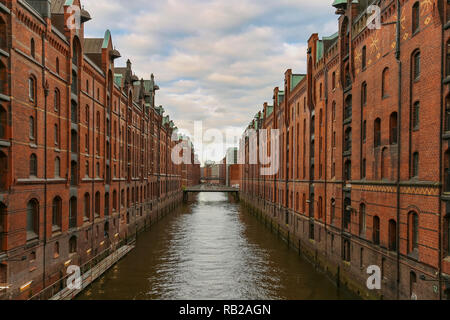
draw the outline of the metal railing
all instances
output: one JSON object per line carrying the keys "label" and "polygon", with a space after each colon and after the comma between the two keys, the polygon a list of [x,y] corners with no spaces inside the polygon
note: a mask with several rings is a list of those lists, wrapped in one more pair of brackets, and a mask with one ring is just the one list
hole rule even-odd
{"label": "metal railing", "polygon": [[[81,277],[86,276],[88,277],[83,278],[83,282],[94,280],[88,278],[101,275],[97,273],[88,275],[95,267],[101,270],[105,271],[111,266],[118,261],[119,257],[119,249],[128,244],[132,244],[134,242],[128,243],[126,239],[123,239],[117,243],[112,245],[93,258],[89,260],[80,266]],[[62,294],[62,291],[67,288],[67,285],[70,275],[66,275],[45,288],[41,291],[31,297],[29,300],[48,300],[54,297],[58,294]],[[65,298],[63,295],[59,298]],[[107,258],[111,256],[111,259],[107,259]]]}

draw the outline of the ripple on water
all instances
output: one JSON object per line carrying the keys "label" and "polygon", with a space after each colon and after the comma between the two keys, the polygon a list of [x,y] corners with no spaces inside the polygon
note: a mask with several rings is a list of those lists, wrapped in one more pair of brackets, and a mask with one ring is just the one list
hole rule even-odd
{"label": "ripple on water", "polygon": [[224,194],[199,194],[196,202],[165,218],[152,227],[151,231],[141,236],[138,240],[136,249],[96,282],[79,299],[231,299],[322,299],[355,298],[347,293],[337,289],[322,275],[317,273],[311,265],[301,259],[256,219],[244,211],[239,205],[230,203]]}

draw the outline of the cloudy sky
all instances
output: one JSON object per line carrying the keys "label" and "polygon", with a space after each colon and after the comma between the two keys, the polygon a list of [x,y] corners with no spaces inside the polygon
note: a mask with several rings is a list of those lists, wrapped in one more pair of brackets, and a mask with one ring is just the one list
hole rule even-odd
{"label": "cloudy sky", "polygon": [[[214,128],[224,131],[233,131],[238,137],[265,101],[271,102],[274,86],[283,86],[284,71],[290,67],[294,73],[305,73],[306,41],[312,33],[318,32],[320,36],[328,36],[337,30],[337,18],[331,5],[331,0],[142,0],[82,0],[82,4],[90,13],[93,18],[86,26],[86,37],[103,37],[105,30],[110,28],[115,46],[121,53],[123,58],[115,62],[121,67],[129,57],[132,62],[134,70],[139,77],[148,78],[153,72],[161,89],[158,93],[156,103],[163,106],[179,128],[193,134],[194,121],[203,121],[203,130]],[[201,155],[201,159],[222,157],[217,150],[206,155]]]}

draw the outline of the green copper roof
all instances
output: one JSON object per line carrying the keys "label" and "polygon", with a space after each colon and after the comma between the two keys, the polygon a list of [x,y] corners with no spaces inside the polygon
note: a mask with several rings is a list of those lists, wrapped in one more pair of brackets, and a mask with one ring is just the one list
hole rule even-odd
{"label": "green copper roof", "polygon": [[120,87],[122,83],[122,74],[114,74],[114,80],[115,84],[119,86]]}
{"label": "green copper roof", "polygon": [[[332,5],[333,7],[337,7],[341,5],[345,5],[347,4],[347,0],[334,0],[333,4]],[[359,3],[358,0],[353,0],[352,2],[353,4],[357,4]]]}
{"label": "green copper roof", "polygon": [[338,36],[338,32],[335,32],[333,35],[329,36],[325,36],[324,35],[323,40],[332,40],[337,38]]}
{"label": "green copper roof", "polygon": [[108,30],[106,30],[102,46],[102,48],[107,48],[108,46],[109,41],[111,37],[111,32]]}
{"label": "green copper roof", "polygon": [[305,75],[296,74],[292,74],[294,75],[291,75],[291,86],[290,90],[292,91],[305,77]]}
{"label": "green copper roof", "polygon": [[317,43],[317,50],[316,61],[319,61],[323,56],[323,42],[320,40],[318,40]]}
{"label": "green copper roof", "polygon": [[273,110],[273,106],[267,106],[267,108],[266,117],[270,116],[272,114]]}

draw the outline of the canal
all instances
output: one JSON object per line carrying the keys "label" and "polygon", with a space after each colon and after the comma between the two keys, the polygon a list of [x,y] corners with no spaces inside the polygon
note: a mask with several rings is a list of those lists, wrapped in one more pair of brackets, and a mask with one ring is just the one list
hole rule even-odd
{"label": "canal", "polygon": [[316,271],[312,265],[301,258],[281,240],[241,206],[230,202],[226,194],[202,193],[197,195],[196,201],[182,207],[153,226],[151,230],[141,235],[138,239],[136,248],[127,256],[98,280],[85,290],[77,299],[84,300],[140,300],[167,299],[232,300],[236,299],[247,300],[272,299],[279,300],[346,299],[358,299],[343,288],[338,289],[326,276]]}

